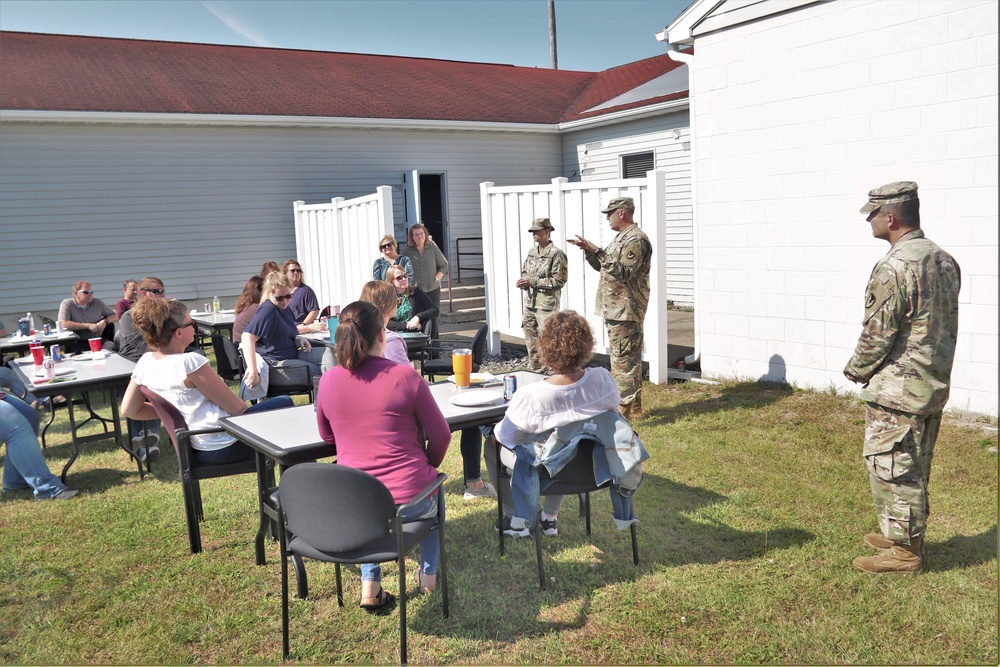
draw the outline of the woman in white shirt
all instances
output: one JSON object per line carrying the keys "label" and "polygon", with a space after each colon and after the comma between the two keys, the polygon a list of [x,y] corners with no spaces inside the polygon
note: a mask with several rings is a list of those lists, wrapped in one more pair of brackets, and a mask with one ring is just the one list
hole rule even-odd
{"label": "woman in white shirt", "polygon": [[[553,429],[611,411],[618,411],[620,395],[611,373],[605,368],[582,368],[593,356],[594,340],[589,324],[576,311],[559,311],[547,320],[538,339],[539,352],[544,364],[552,369],[552,374],[543,381],[523,387],[515,393],[504,418],[496,428],[494,437],[505,446],[501,449],[501,460],[515,471],[511,481],[514,517],[505,516],[503,530],[509,535],[526,538],[535,522],[539,492],[539,476],[534,468],[536,456],[534,445],[544,443]],[[556,520],[562,496],[547,496],[543,505],[538,525],[545,536],[558,535]],[[514,458],[526,465],[516,465]],[[497,479],[491,468],[490,475]]]}
{"label": "woman in white shirt", "polygon": [[[142,299],[131,309],[133,322],[142,334],[150,350],[141,357],[137,363],[122,401],[122,412],[130,418],[144,420],[159,418],[152,406],[145,401],[139,386],[146,386],[177,408],[190,430],[217,428],[219,419],[227,416],[293,406],[289,396],[276,397],[250,407],[234,393],[212,367],[207,358],[199,353],[183,351],[194,341],[195,326],[185,305],[177,300]],[[253,456],[254,451],[225,432],[192,436],[191,443],[197,464],[220,464],[246,460]]]}

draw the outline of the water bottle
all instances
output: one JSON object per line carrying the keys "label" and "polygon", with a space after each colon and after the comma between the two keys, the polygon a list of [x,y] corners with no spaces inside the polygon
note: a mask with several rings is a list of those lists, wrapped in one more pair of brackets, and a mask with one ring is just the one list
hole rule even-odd
{"label": "water bottle", "polygon": [[218,315],[220,311],[220,303],[219,299],[216,295],[215,297],[213,297],[212,307],[214,315]]}
{"label": "water bottle", "polygon": [[29,334],[34,335],[36,331],[35,322],[32,313],[28,312],[26,316],[28,320],[29,324]]}

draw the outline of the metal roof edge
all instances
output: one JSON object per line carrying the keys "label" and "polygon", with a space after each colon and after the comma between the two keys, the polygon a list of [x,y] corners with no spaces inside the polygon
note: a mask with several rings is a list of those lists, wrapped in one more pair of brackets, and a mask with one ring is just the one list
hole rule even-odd
{"label": "metal roof edge", "polygon": [[560,132],[564,132],[607,125],[627,120],[634,120],[661,114],[666,111],[678,111],[689,107],[689,97],[684,99],[668,101],[638,108],[624,110],[594,117],[559,123],[558,128]]}
{"label": "metal roof edge", "polygon": [[416,119],[382,119],[335,117],[247,115],[227,114],[150,113],[136,112],[21,110],[0,109],[0,122],[41,123],[159,125],[261,127],[298,127],[364,129],[498,132],[543,133],[559,133],[558,124]]}

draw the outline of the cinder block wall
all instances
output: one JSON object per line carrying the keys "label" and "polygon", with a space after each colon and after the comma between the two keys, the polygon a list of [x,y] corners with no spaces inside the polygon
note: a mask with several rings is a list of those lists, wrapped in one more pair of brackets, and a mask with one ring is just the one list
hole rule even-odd
{"label": "cinder block wall", "polygon": [[696,38],[694,91],[699,319],[703,371],[707,376],[784,379],[801,386],[855,388],[841,374],[861,330],[864,291],[871,268],[889,247],[873,237],[859,210],[870,188],[895,180],[916,180],[920,185],[923,230],[958,259],[963,271],[959,341],[950,408],[996,416],[998,401],[998,265],[997,2],[993,0],[833,0]]}

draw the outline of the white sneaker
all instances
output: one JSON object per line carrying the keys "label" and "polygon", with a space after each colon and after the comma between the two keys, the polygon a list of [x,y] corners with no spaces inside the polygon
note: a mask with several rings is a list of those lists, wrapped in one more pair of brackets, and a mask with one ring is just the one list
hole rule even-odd
{"label": "white sneaker", "polygon": [[495,498],[497,495],[495,488],[492,484],[484,480],[484,484],[483,488],[475,489],[466,485],[463,500],[473,500],[479,498],[487,498],[491,497]]}
{"label": "white sneaker", "polygon": [[133,447],[134,449],[145,445],[146,435],[145,430],[139,430],[132,438]]}

